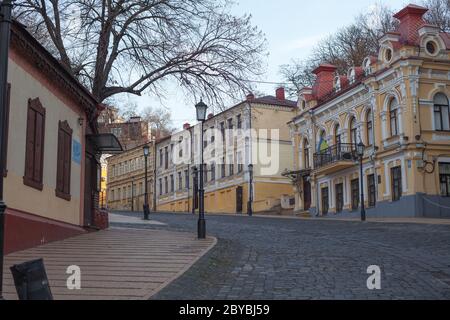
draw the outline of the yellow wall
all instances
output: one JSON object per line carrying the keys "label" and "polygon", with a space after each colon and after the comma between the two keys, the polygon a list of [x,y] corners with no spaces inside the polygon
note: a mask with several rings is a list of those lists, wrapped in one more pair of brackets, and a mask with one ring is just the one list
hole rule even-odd
{"label": "yellow wall", "polygon": [[[58,123],[66,120],[73,131],[72,139],[84,144],[83,128],[78,124],[78,119],[85,116],[81,111],[76,112],[54,94],[48,87],[43,85],[40,80],[33,77],[23,68],[23,61],[18,63],[10,58],[8,80],[11,84],[11,97],[10,106],[8,155],[7,164],[8,174],[4,182],[5,188],[4,192],[5,200],[9,208],[76,225],[82,225],[82,213],[80,204],[81,178],[82,172],[80,164],[72,161],[71,166],[71,200],[67,201],[55,196],[56,182]],[[44,152],[43,183],[43,190],[41,191],[24,185],[23,180],[25,164],[26,134],[28,99],[38,97],[46,110]],[[85,126],[87,121],[83,121]]]}

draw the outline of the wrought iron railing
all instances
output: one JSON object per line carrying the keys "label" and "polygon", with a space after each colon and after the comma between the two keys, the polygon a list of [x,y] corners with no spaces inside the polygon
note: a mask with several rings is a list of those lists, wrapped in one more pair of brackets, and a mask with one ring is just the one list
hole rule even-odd
{"label": "wrought iron railing", "polygon": [[356,153],[356,145],[354,144],[343,143],[339,143],[321,151],[318,153],[314,154],[314,168],[316,169],[335,163],[339,161],[354,161]]}

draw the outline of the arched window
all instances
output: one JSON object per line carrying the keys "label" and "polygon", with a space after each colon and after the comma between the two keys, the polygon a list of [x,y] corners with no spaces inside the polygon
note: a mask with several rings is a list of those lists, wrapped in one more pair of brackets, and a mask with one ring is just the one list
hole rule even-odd
{"label": "arched window", "polygon": [[390,126],[390,130],[391,136],[396,136],[399,134],[398,121],[398,112],[399,106],[398,102],[396,98],[393,98],[390,103],[389,108]]}
{"label": "arched window", "polygon": [[357,133],[356,120],[353,116],[350,122],[350,143],[356,145],[358,143],[357,138]]}
{"label": "arched window", "polygon": [[309,169],[310,168],[309,153],[309,143],[307,139],[305,139],[304,142],[303,151],[304,163],[304,167],[305,169]]}
{"label": "arched window", "polygon": [[326,134],[325,130],[322,130],[320,133],[320,135],[318,147],[318,152],[324,152],[329,148],[326,136]]}
{"label": "arched window", "polygon": [[338,123],[335,127],[335,144],[340,146],[341,142],[340,125]]}
{"label": "arched window", "polygon": [[448,99],[445,94],[439,93],[434,97],[434,113],[435,129],[438,131],[450,131],[450,122],[449,103]]}
{"label": "arched window", "polygon": [[366,132],[367,142],[368,146],[372,146],[374,144],[373,137],[373,128],[372,115],[372,111],[370,110],[369,109],[366,115],[366,121],[367,125],[366,128]]}

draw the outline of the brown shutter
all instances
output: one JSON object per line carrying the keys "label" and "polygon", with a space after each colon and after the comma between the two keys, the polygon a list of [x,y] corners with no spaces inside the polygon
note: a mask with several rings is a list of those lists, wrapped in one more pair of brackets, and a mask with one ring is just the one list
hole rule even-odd
{"label": "brown shutter", "polygon": [[32,180],[33,176],[34,150],[35,138],[35,123],[36,113],[33,109],[29,108],[27,115],[27,125],[26,142],[26,146],[25,169],[25,177],[30,180]]}
{"label": "brown shutter", "polygon": [[25,167],[24,184],[30,186],[39,190],[43,190],[43,163],[44,149],[45,127],[45,109],[41,104],[38,97],[35,99],[29,99],[28,103],[27,124],[26,150],[25,161]]}
{"label": "brown shutter", "polygon": [[5,121],[4,134],[3,136],[4,140],[2,144],[3,148],[4,148],[1,161],[3,161],[3,167],[4,169],[3,174],[5,178],[7,174],[7,161],[8,143],[9,123],[10,103],[11,84],[9,83],[8,82],[6,96],[6,100]]}
{"label": "brown shutter", "polygon": [[70,195],[70,186],[71,166],[71,135],[67,133],[65,135],[65,141],[64,148],[65,146],[64,159],[64,192],[68,195]]}
{"label": "brown shutter", "polygon": [[65,139],[63,130],[61,129],[61,125],[60,123],[58,130],[58,138],[57,169],[57,191],[62,192],[63,190],[63,175],[64,169],[63,171],[64,155],[64,141]]}

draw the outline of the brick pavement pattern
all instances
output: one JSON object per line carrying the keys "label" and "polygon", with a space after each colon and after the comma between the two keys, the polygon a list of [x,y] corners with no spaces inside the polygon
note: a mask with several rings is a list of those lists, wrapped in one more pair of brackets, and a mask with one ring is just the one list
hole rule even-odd
{"label": "brick pavement pattern", "polygon": [[[87,234],[8,255],[5,260],[4,286],[4,295],[7,300],[17,299],[17,295],[9,268],[10,266],[43,257],[52,293],[55,300],[137,300],[149,298],[187,270],[194,262],[214,245],[216,240],[210,237],[203,241],[198,241],[192,233],[183,233],[158,230],[111,229]],[[69,276],[66,272],[67,266],[76,265],[81,268],[81,290],[68,290],[66,283]]]}
{"label": "brick pavement pattern", "polygon": [[[381,223],[366,223],[347,221],[304,220],[233,216],[209,216],[207,218],[207,234],[218,238],[218,244],[183,275],[153,297],[153,299],[235,299],[239,300],[254,299],[258,300],[269,299],[349,299],[450,299],[450,226],[433,224]],[[197,217],[191,215],[169,214],[153,214],[152,219],[165,223],[166,227],[150,226],[140,226],[144,228],[160,228],[195,233]],[[372,265],[381,266],[381,290],[367,290],[367,268]]]}

